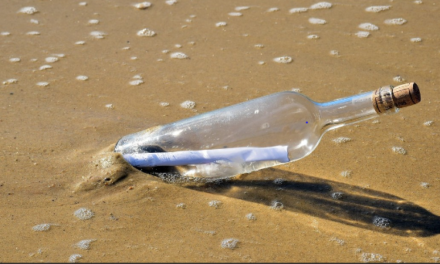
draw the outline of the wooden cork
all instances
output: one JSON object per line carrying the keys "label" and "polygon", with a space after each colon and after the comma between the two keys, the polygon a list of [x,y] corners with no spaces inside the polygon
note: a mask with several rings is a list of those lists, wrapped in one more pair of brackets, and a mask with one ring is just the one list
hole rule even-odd
{"label": "wooden cork", "polygon": [[375,109],[378,114],[384,113],[394,108],[401,108],[416,104],[420,102],[421,98],[420,91],[416,83],[412,82],[413,83],[408,83],[397,86],[398,87],[387,86],[377,89],[373,94],[372,101]]}

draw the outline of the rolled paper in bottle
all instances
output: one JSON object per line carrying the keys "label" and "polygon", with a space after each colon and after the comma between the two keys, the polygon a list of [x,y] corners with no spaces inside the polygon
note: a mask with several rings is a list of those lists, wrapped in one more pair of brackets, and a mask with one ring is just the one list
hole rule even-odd
{"label": "rolled paper in bottle", "polygon": [[123,156],[125,160],[135,167],[175,166],[185,165],[202,164],[217,162],[230,162],[239,163],[263,161],[277,161],[281,163],[289,162],[287,146],[275,146],[273,147],[265,147],[261,148],[253,147],[214,149],[191,151],[160,152],[156,153],[140,153],[124,154]]}

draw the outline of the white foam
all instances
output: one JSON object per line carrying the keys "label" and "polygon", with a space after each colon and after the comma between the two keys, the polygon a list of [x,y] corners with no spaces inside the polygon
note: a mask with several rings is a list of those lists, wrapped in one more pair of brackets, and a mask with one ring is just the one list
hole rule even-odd
{"label": "white foam", "polygon": [[332,140],[332,141],[338,144],[347,143],[345,142],[349,142],[353,139],[346,137],[339,137]]}
{"label": "white foam", "polygon": [[224,239],[221,243],[221,247],[223,248],[230,249],[234,249],[236,248],[238,243],[239,243],[239,240],[234,238],[227,238],[229,239]]}
{"label": "white foam", "polygon": [[107,104],[106,103],[105,108],[110,109],[114,109],[114,105],[112,104]]}
{"label": "white foam", "polygon": [[142,76],[138,74],[132,77],[134,79],[142,79]]}
{"label": "white foam", "polygon": [[137,60],[138,58],[139,57],[133,56],[129,58],[132,60]]}
{"label": "white foam", "polygon": [[79,6],[87,6],[87,2],[81,2],[80,1]]}
{"label": "white foam", "polygon": [[374,225],[383,229],[387,229],[391,228],[392,222],[390,219],[384,217],[378,216],[374,216],[372,221],[373,225]]}
{"label": "white foam", "polygon": [[379,254],[375,253],[362,253],[360,257],[360,261],[364,262],[365,263],[373,262],[375,263],[380,262],[384,262],[385,260],[383,256]]}
{"label": "white foam", "polygon": [[273,200],[270,206],[270,209],[278,211],[281,211],[284,207],[284,205],[280,202],[275,200],[274,202]]}
{"label": "white foam", "polygon": [[255,221],[257,219],[255,215],[251,213],[247,214],[246,213],[246,218],[251,221]]}
{"label": "white foam", "polygon": [[64,58],[66,55],[62,53],[58,53],[56,54],[52,54],[52,55],[60,58]]}
{"label": "white foam", "polygon": [[391,6],[387,5],[388,6],[371,6],[366,8],[365,11],[368,12],[372,12],[376,13],[390,9]]}
{"label": "white foam", "polygon": [[411,38],[410,41],[414,43],[420,42],[423,40],[419,37],[414,37],[416,38]]}
{"label": "white foam", "polygon": [[138,9],[143,10],[149,8],[152,4],[149,2],[140,2],[142,3],[133,4],[134,7]]}
{"label": "white foam", "polygon": [[310,5],[310,9],[328,9],[332,7],[332,4],[328,2],[320,2],[315,4],[314,3],[311,7]]}
{"label": "white foam", "polygon": [[427,121],[422,124],[425,126],[430,126],[435,122],[431,121]]}
{"label": "white foam", "polygon": [[227,22],[226,22],[220,21],[222,22],[218,22],[214,25],[217,27],[225,27],[227,24]]}
{"label": "white foam", "polygon": [[72,254],[69,258],[68,262],[73,263],[79,262],[78,261],[81,257],[82,259],[82,255],[78,254]]}
{"label": "white foam", "polygon": [[363,23],[358,26],[361,29],[373,31],[379,30],[379,27],[371,23]]}
{"label": "white foam", "polygon": [[152,37],[156,35],[156,32],[147,28],[145,28],[137,32],[137,36],[146,37]]}
{"label": "white foam", "polygon": [[80,208],[74,212],[74,216],[81,220],[87,220],[93,217],[94,215],[94,214],[91,210],[84,207],[83,207],[81,208]]}
{"label": "white foam", "polygon": [[43,223],[45,224],[41,224],[33,226],[32,229],[34,231],[40,232],[44,231],[48,231],[50,229],[51,225],[52,224]]}
{"label": "white foam", "polygon": [[300,88],[292,88],[291,91],[299,93],[302,91]]}
{"label": "white foam", "polygon": [[341,176],[347,178],[351,176],[352,172],[353,171],[347,170],[343,171],[340,173]]}
{"label": "white foam", "polygon": [[239,11],[246,10],[250,8],[249,6],[239,6],[234,8],[236,9],[234,10]]}
{"label": "white foam", "polygon": [[137,86],[144,83],[144,81],[142,80],[133,80],[129,82],[130,85]]}
{"label": "white foam", "polygon": [[49,85],[49,83],[47,82],[39,82],[35,84],[38,86],[43,87],[45,87]]}
{"label": "white foam", "polygon": [[303,13],[308,11],[308,8],[303,7],[299,7],[297,8],[293,8],[289,10],[289,13],[293,14],[294,13]]}
{"label": "white foam", "polygon": [[99,20],[95,19],[92,19],[88,21],[88,24],[94,25],[99,24]]}
{"label": "white foam", "polygon": [[18,13],[27,14],[31,15],[37,13],[38,11],[35,7],[27,6],[29,7],[24,7],[19,10]]}
{"label": "white foam", "polygon": [[339,51],[335,50],[331,50],[329,53],[330,55],[335,56],[339,56]]}
{"label": "white foam", "polygon": [[259,49],[264,48],[264,45],[262,44],[255,44],[254,47]]}
{"label": "white foam", "polygon": [[165,107],[166,107],[170,105],[168,102],[160,102],[160,106]]}
{"label": "white foam", "polygon": [[176,205],[176,208],[185,209],[186,208],[186,204],[184,203],[180,203]]}
{"label": "white foam", "polygon": [[12,62],[19,62],[22,60],[19,58],[10,58],[9,61]]}
{"label": "white foam", "polygon": [[30,31],[26,33],[26,35],[35,36],[36,35],[40,35],[40,32],[36,31]]}
{"label": "white foam", "polygon": [[308,22],[312,24],[323,25],[327,23],[326,20],[317,18],[309,18]]}
{"label": "white foam", "polygon": [[310,39],[319,39],[319,36],[318,35],[312,34],[313,35],[308,35],[307,38]]}
{"label": "white foam", "polygon": [[175,44],[175,46],[174,44],[175,48],[181,48],[183,46],[180,44]]}
{"label": "white foam", "polygon": [[222,202],[217,200],[213,200],[211,201],[207,204],[211,207],[213,207],[217,209],[218,208],[222,205]]}
{"label": "white foam", "polygon": [[270,8],[266,11],[269,12],[274,12],[279,11],[279,8],[277,7],[274,7]]}
{"label": "white foam", "polygon": [[0,35],[3,36],[9,36],[10,34],[10,32],[9,32],[3,31],[5,32],[1,32]]}
{"label": "white foam", "polygon": [[82,240],[75,244],[74,246],[81,249],[85,250],[89,250],[90,248],[91,241],[92,242],[96,241],[96,239],[85,239],[87,240]]}
{"label": "white foam", "polygon": [[58,61],[60,59],[57,57],[51,57],[53,56],[45,58],[45,61],[49,63],[53,63]]}
{"label": "white foam", "polygon": [[14,84],[18,82],[18,80],[13,78],[12,78],[10,79],[9,79],[3,82],[3,86],[4,85]]}
{"label": "white foam", "polygon": [[237,17],[243,16],[242,15],[242,13],[238,12],[231,12],[227,14],[230,16]]}
{"label": "white foam", "polygon": [[169,0],[165,1],[166,4],[171,6],[172,5],[176,4],[178,1],[176,0]]}
{"label": "white foam", "polygon": [[388,19],[384,21],[385,24],[390,25],[402,25],[406,23],[408,21],[402,18],[394,18],[392,19]]}
{"label": "white foam", "polygon": [[285,64],[291,63],[294,60],[291,57],[287,56],[280,56],[282,57],[277,57],[272,60],[275,62]]}
{"label": "white foam", "polygon": [[359,38],[367,38],[370,34],[369,32],[365,31],[359,31],[356,33],[354,34]]}
{"label": "white foam", "polygon": [[174,52],[170,54],[170,58],[175,59],[186,59],[190,58],[184,53],[182,52]]}
{"label": "white foam", "polygon": [[80,75],[76,77],[76,80],[85,81],[87,81],[89,79],[88,76],[82,75]]}
{"label": "white foam", "polygon": [[87,42],[83,41],[78,41],[73,44],[77,45],[83,45]]}
{"label": "white foam", "polygon": [[97,39],[103,39],[107,34],[107,33],[100,31],[92,31],[91,33],[90,31],[90,36],[91,36]]}
{"label": "white foam", "polygon": [[39,24],[39,21],[35,19],[30,19],[30,23],[35,24]]}
{"label": "white foam", "polygon": [[398,75],[394,77],[393,76],[393,81],[398,82],[403,82],[406,80],[404,78],[399,75]]}
{"label": "white foam", "polygon": [[43,70],[50,69],[53,67],[49,65],[43,65],[41,66],[40,66],[39,70]]}
{"label": "white foam", "polygon": [[393,146],[392,149],[393,152],[399,154],[403,155],[407,154],[407,152],[403,147]]}
{"label": "white foam", "polygon": [[426,189],[430,187],[430,184],[426,182],[421,182],[420,185],[421,187]]}
{"label": "white foam", "polygon": [[258,64],[261,65],[265,65],[265,61],[259,61]]}
{"label": "white foam", "polygon": [[412,2],[415,4],[420,4],[424,3],[420,0],[416,0]]}

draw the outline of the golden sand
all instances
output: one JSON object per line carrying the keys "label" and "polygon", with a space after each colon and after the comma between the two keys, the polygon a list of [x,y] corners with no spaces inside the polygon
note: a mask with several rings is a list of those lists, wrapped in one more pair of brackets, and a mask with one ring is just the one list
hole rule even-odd
{"label": "golden sand", "polygon": [[[336,1],[330,8],[310,9],[315,1],[265,1],[261,0],[223,1],[151,1],[151,6],[141,9],[131,5],[139,2],[116,0],[62,1],[10,0],[0,3],[0,168],[0,193],[1,215],[0,262],[7,262],[288,262],[364,262],[373,261],[440,262],[440,182],[438,118],[439,111],[440,3],[434,0],[412,1]],[[112,146],[124,135],[276,92],[297,89],[314,100],[322,102],[372,90],[387,84],[397,85],[402,82],[416,81],[422,91],[422,102],[397,113],[343,128],[327,133],[314,153],[298,162],[263,170],[231,180],[208,184],[172,184],[132,168],[119,155],[112,152]],[[372,6],[389,6],[378,13],[365,11]],[[180,103],[194,101],[195,108],[181,108]],[[351,138],[347,143],[335,144],[333,140],[342,137]],[[291,63],[275,63],[274,58],[289,58]],[[366,30],[364,23],[372,23],[379,30]]]}

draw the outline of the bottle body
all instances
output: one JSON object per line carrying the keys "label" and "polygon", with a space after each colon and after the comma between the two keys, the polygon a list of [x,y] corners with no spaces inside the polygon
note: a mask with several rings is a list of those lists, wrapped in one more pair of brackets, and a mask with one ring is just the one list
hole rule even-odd
{"label": "bottle body", "polygon": [[263,148],[285,147],[287,159],[279,158],[274,158],[263,160],[254,159],[220,160],[203,162],[195,164],[186,164],[185,170],[180,172],[181,176],[211,179],[226,178],[297,160],[303,158],[313,152],[325,132],[329,130],[355,122],[378,116],[372,104],[372,92],[362,94],[326,103],[317,103],[305,96],[295,92],[287,91],[266,96],[168,124],[143,131],[123,137],[116,145],[115,151],[122,153],[126,157],[136,153],[159,152],[176,153],[184,151],[251,148],[256,150],[257,157]]}

